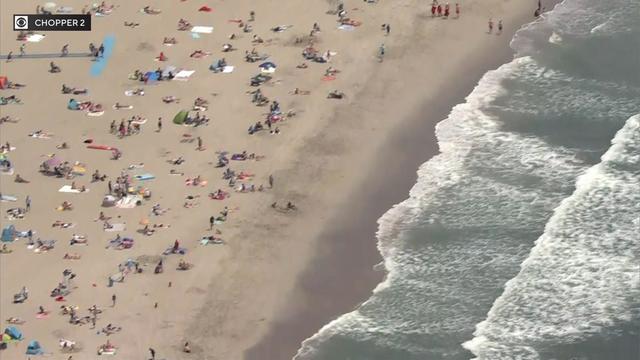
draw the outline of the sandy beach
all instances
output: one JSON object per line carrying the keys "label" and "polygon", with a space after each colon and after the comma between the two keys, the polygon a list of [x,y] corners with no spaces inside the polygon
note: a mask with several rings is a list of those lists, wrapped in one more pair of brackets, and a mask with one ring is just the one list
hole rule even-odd
{"label": "sandy beach", "polygon": [[[1,106],[0,114],[20,121],[1,124],[0,141],[16,148],[7,153],[16,174],[0,176],[2,195],[14,195],[18,200],[0,203],[3,227],[14,224],[18,231],[33,230],[35,239],[56,240],[54,249],[35,254],[24,238],[7,244],[11,252],[0,256],[0,321],[4,330],[9,317],[21,318],[24,341],[10,343],[0,358],[23,358],[28,341],[38,340],[46,351],[63,360],[58,339],[72,339],[81,348],[72,359],[91,359],[107,339],[117,347],[117,357],[127,359],[148,357],[152,347],[160,359],[290,359],[302,340],[312,335],[324,324],[362,302],[385,274],[372,268],[381,261],[375,247],[376,218],[407,194],[419,164],[438,151],[432,129],[456,103],[460,102],[486,70],[496,67],[510,56],[508,42],[518,26],[531,19],[535,4],[498,1],[464,1],[460,18],[432,18],[427,3],[412,1],[365,3],[359,1],[345,2],[348,17],[362,23],[348,30],[337,29],[336,2],[201,2],[187,1],[137,3],[118,1],[108,15],[94,17],[92,32],[47,33],[41,42],[26,42],[25,53],[57,53],[67,43],[71,53],[88,51],[89,42],[99,45],[110,34],[116,41],[102,73],[91,75],[92,61],[86,58],[18,59],[0,62],[0,74],[27,87],[2,90],[2,96],[17,95],[22,103]],[[244,61],[245,51],[254,48],[278,65],[271,80],[259,88],[269,100],[277,100],[283,113],[294,109],[296,115],[274,124],[282,132],[271,135],[267,129],[249,136],[247,128],[269,114],[269,105],[260,108],[251,102],[249,79],[260,72],[257,64]],[[153,174],[154,179],[130,183],[150,189],[151,197],[132,209],[101,207],[108,185],[121,175]],[[196,72],[186,81],[161,81],[144,83],[128,78],[135,70],[148,71],[171,66]],[[71,179],[42,175],[39,165],[54,155],[68,162],[85,164],[84,174]],[[207,126],[189,127],[171,123],[177,111],[191,109],[197,96],[209,101],[202,113],[211,119]],[[78,307],[78,315],[85,316],[92,304],[102,309],[94,329],[91,324],[74,325],[59,311],[62,305]],[[110,123],[136,115],[146,119],[139,134],[120,137],[110,133]],[[328,63],[314,63],[301,57],[314,22],[321,27],[313,46],[321,53],[332,52]],[[226,168],[254,175],[237,181],[265,189],[238,193],[221,177]],[[66,109],[70,98],[103,104],[104,115],[97,117]],[[13,13],[33,13],[38,2],[1,4],[2,23],[11,25]],[[109,287],[109,279],[128,258],[140,262],[141,274],[128,273],[123,282]],[[5,27],[1,33],[0,53],[19,55],[17,33]],[[76,274],[63,301],[57,302],[49,294],[63,278],[65,268]],[[230,162],[225,168],[216,168],[220,152],[256,154],[256,159]],[[192,32],[175,30],[181,17],[195,26],[212,26],[214,32],[193,37]],[[153,274],[156,263],[177,238],[187,253],[163,256],[163,273]],[[28,195],[33,204],[22,220],[7,220],[6,210],[24,206]],[[112,161],[110,152],[86,148],[86,140],[118,148],[123,157]],[[104,248],[117,234],[134,239],[131,249]],[[234,69],[233,73],[213,73],[208,66],[223,56]],[[104,231],[103,221],[96,221],[101,211],[115,224],[127,224],[123,232]],[[486,34],[488,18],[504,21],[504,34]],[[83,193],[60,193],[58,189],[73,182],[90,190]],[[61,94],[62,85],[89,89],[86,95]],[[24,285],[30,290],[27,301],[17,304],[11,301]],[[229,215],[210,229],[209,220],[227,207]],[[86,235],[88,246],[69,245],[73,234]],[[224,244],[200,245],[203,235],[224,239]],[[149,236],[141,233],[146,223],[165,225]],[[232,196],[214,201],[208,195],[220,188]],[[26,136],[38,129],[52,134],[50,140]],[[97,333],[108,324],[122,328],[109,336]],[[185,179],[199,176],[207,185],[185,186]],[[76,13],[89,4],[79,1],[65,1]],[[331,81],[322,81],[328,67],[340,70]],[[139,11],[145,4],[162,11],[154,16]],[[90,181],[95,169],[108,176],[107,181]],[[327,94],[336,89],[346,94],[342,99],[327,99]],[[180,259],[194,265],[187,271],[176,271]],[[143,88],[145,96],[126,96],[124,91]],[[73,211],[55,210],[64,201],[73,202]],[[234,18],[252,25],[252,32],[244,32]],[[62,68],[60,73],[48,73],[50,60]],[[381,42],[387,51],[381,63],[376,56]],[[288,202],[294,202],[297,210],[275,210]],[[68,229],[51,226],[56,220],[74,225]],[[164,37],[176,37],[176,45],[162,45]],[[212,53],[201,58],[189,57],[196,50]],[[112,109],[115,103],[131,105],[133,109]],[[292,26],[279,33],[269,30],[282,25]],[[163,103],[166,96],[178,98],[180,102]],[[13,182],[17,173],[30,183]],[[238,50],[223,53],[226,42]],[[381,29],[381,24],[391,24],[388,36]],[[72,253],[80,256],[76,261],[62,258]],[[190,343],[191,353],[182,352],[185,341]],[[40,305],[49,313],[36,317]],[[265,41],[252,45],[253,34]],[[255,11],[255,21],[247,22],[250,11]],[[167,61],[154,61],[161,51]],[[197,137],[202,139],[203,149],[197,150]],[[309,95],[292,94],[295,87]],[[123,26],[126,21],[140,24],[135,27]],[[197,11],[206,4],[212,11]],[[159,116],[164,126],[156,131]],[[152,215],[156,203],[162,211]],[[183,157],[180,165],[169,160]],[[65,141],[69,149],[56,148]]]}

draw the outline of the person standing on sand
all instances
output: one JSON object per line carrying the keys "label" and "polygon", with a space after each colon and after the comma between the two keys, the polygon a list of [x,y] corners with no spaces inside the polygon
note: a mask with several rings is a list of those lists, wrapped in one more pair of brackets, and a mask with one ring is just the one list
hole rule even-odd
{"label": "person standing on sand", "polygon": [[64,57],[68,55],[68,49],[69,45],[67,44],[66,44],[62,47],[61,52],[61,57]]}
{"label": "person standing on sand", "polygon": [[7,56],[6,62],[8,63],[9,62],[12,60],[12,56],[13,52],[10,51]]}
{"label": "person standing on sand", "polygon": [[434,0],[432,3],[431,10],[432,17],[435,17],[436,15],[437,3],[438,2]]}
{"label": "person standing on sand", "polygon": [[201,138],[202,137],[197,137],[197,150],[202,151],[200,150],[204,150],[203,146],[203,142]]}
{"label": "person standing on sand", "polygon": [[268,180],[270,189],[271,188],[273,188],[274,182],[274,178],[272,174],[270,174]]}
{"label": "person standing on sand", "polygon": [[29,195],[27,195],[25,199],[25,204],[26,212],[29,212],[31,208],[31,199]]}
{"label": "person standing on sand", "polygon": [[459,18],[460,16],[460,8],[459,3],[456,3],[455,6],[456,18]]}
{"label": "person standing on sand", "polygon": [[493,20],[490,18],[488,22],[488,33],[491,34],[493,30]]}
{"label": "person standing on sand", "polygon": [[116,303],[116,294],[113,294],[111,298],[112,300],[112,307],[115,307]]}
{"label": "person standing on sand", "polygon": [[26,54],[25,50],[26,44],[21,44],[19,51],[20,51],[20,57],[24,56]]}
{"label": "person standing on sand", "polygon": [[215,218],[214,216],[210,216],[209,221],[209,230],[212,230],[214,226],[215,222]]}
{"label": "person standing on sand", "polygon": [[157,132],[161,132],[162,128],[162,117],[159,117],[157,123]]}
{"label": "person standing on sand", "polygon": [[156,353],[154,349],[153,348],[149,348],[149,351],[151,356],[151,360],[155,360],[155,353]]}
{"label": "person standing on sand", "polygon": [[497,35],[500,35],[501,34],[503,29],[503,25],[502,20],[499,20],[498,25],[498,30]]}

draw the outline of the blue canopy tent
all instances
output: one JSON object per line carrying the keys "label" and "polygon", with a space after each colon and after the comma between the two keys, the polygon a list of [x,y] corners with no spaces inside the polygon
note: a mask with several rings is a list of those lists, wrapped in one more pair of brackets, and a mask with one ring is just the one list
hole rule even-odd
{"label": "blue canopy tent", "polygon": [[4,242],[12,242],[16,239],[16,235],[17,233],[14,225],[7,225],[2,231],[1,241]]}
{"label": "blue canopy tent", "polygon": [[271,62],[265,62],[259,65],[259,67],[263,69],[275,68],[278,66],[275,63]]}
{"label": "blue canopy tent", "polygon": [[8,335],[13,340],[22,340],[23,336],[20,330],[13,326],[10,326],[5,329],[4,333]]}
{"label": "blue canopy tent", "polygon": [[145,73],[144,78],[147,82],[156,81],[158,80],[158,74],[154,71],[147,71],[149,72]]}
{"label": "blue canopy tent", "polygon": [[43,355],[44,351],[38,341],[34,340],[33,340],[28,344],[27,348],[26,353],[28,355]]}

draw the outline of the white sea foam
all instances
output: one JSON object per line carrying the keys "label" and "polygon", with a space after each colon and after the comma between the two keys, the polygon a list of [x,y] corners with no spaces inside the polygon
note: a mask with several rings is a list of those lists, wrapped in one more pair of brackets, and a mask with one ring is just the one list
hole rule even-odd
{"label": "white sea foam", "polygon": [[[406,289],[442,294],[443,298],[454,301],[460,292],[459,285],[422,277],[426,266],[435,273],[446,273],[454,269],[465,272],[470,283],[477,283],[472,266],[481,267],[483,263],[509,264],[509,254],[491,247],[490,242],[499,240],[491,237],[474,245],[465,244],[455,245],[441,254],[447,261],[433,262],[427,255],[421,256],[400,246],[405,231],[414,227],[417,222],[445,225],[450,228],[491,226],[516,230],[529,220],[543,216],[554,208],[545,189],[520,189],[514,185],[493,182],[477,171],[504,173],[504,177],[514,176],[515,169],[564,182],[578,172],[581,166],[572,154],[558,147],[554,148],[537,138],[520,136],[501,130],[499,120],[485,111],[498,98],[506,94],[502,82],[507,79],[523,75],[533,60],[524,56],[485,74],[478,85],[462,104],[455,106],[448,117],[435,127],[441,153],[422,165],[418,171],[418,181],[411,190],[409,198],[393,207],[378,220],[378,248],[383,257],[387,275],[386,280],[377,286],[372,297],[357,310],[342,316],[323,327],[317,334],[305,341],[294,359],[299,360],[312,358],[317,345],[337,334],[347,334],[361,341],[378,335],[375,340],[390,348],[401,346],[404,351],[411,351],[410,344],[398,344],[392,334],[435,334],[445,331],[455,332],[468,326],[468,318],[460,315],[452,316],[443,322],[431,317],[429,321],[422,320],[429,315],[425,311],[452,311],[447,303],[428,298],[406,296],[394,309],[373,318],[363,309],[376,306],[377,294],[390,290],[397,292]],[[426,220],[424,212],[428,205],[439,210]],[[443,212],[448,202],[456,202],[461,210],[450,208]],[[448,193],[460,191],[453,200]],[[554,168],[558,174],[549,174],[548,168]],[[496,206],[488,206],[487,198]],[[502,216],[503,211],[510,212],[509,216]],[[425,350],[417,347],[416,352]]]}
{"label": "white sea foam", "polygon": [[609,150],[602,157],[602,161],[579,177],[574,194],[563,201],[557,209],[516,277],[507,283],[503,295],[496,300],[485,321],[477,325],[475,337],[463,345],[481,359],[539,359],[536,349],[552,344],[568,343],[605,330],[609,327],[631,320],[640,295],[640,226],[640,136],[640,114],[628,119],[625,125],[616,135]]}
{"label": "white sea foam", "polygon": [[562,38],[561,36],[554,32],[553,32],[551,36],[550,36],[548,41],[553,44],[558,44],[562,43]]}

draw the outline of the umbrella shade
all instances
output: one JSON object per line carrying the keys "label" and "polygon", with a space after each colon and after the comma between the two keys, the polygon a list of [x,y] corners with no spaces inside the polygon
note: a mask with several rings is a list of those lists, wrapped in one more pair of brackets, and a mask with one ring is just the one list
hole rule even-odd
{"label": "umbrella shade", "polygon": [[62,164],[63,160],[60,158],[56,156],[54,156],[47,160],[43,163],[44,165],[50,168],[52,168],[61,164]]}
{"label": "umbrella shade", "polygon": [[188,111],[184,110],[182,110],[176,114],[173,120],[173,123],[176,124],[183,124],[188,115]]}
{"label": "umbrella shade", "polygon": [[265,62],[261,64],[260,63],[259,67],[264,69],[271,68],[275,68],[277,67],[275,63],[271,62]]}

